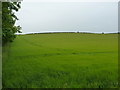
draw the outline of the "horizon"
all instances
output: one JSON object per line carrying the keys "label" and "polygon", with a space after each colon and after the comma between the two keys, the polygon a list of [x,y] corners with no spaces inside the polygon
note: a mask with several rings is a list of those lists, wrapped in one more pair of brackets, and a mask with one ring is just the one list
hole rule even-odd
{"label": "horizon", "polygon": [[72,33],[70,32],[75,33],[94,33],[98,34],[96,33],[100,34],[105,33],[103,34],[115,33],[119,33],[119,31],[109,32],[97,32],[85,31],[42,31],[40,32],[28,32],[22,33],[24,32],[19,33],[15,33],[16,35],[19,34],[26,34],[39,33]]}

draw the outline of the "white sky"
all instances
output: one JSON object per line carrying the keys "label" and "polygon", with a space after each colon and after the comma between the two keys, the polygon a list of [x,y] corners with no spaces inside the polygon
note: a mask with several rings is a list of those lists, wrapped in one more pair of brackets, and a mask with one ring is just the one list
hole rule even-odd
{"label": "white sky", "polygon": [[22,0],[25,2],[116,2],[120,1],[120,0]]}
{"label": "white sky", "polygon": [[[85,0],[76,0],[69,0],[69,3],[68,0],[43,0],[27,0],[22,2],[22,7],[18,13],[17,14],[17,15],[20,20],[16,23],[18,24],[22,27],[22,31],[23,33],[32,32],[37,32],[56,31],[80,31],[99,32],[117,32],[118,30],[118,5],[117,1],[119,0],[109,0],[109,3],[108,0],[104,0],[104,3],[103,0],[94,0],[97,2],[93,2],[93,0]],[[78,2],[79,1],[81,2]]]}

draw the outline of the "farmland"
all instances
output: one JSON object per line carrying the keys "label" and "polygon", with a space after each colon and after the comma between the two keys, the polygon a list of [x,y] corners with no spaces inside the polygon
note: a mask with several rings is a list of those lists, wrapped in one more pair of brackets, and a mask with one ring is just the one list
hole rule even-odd
{"label": "farmland", "polygon": [[56,33],[52,34],[45,34],[23,35],[18,35],[14,42],[3,47],[3,87],[6,88],[110,88],[114,87],[113,88],[117,87],[118,81],[118,34],[91,34],[71,33]]}

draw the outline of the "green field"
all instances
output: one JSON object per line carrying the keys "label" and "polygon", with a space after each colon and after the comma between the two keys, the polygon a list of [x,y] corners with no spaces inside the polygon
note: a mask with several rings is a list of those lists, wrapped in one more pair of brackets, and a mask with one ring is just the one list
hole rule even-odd
{"label": "green field", "polygon": [[118,86],[118,34],[91,34],[71,33],[58,33],[54,34],[45,34],[23,35],[18,35],[14,42],[3,47],[3,87],[6,88],[113,88]]}

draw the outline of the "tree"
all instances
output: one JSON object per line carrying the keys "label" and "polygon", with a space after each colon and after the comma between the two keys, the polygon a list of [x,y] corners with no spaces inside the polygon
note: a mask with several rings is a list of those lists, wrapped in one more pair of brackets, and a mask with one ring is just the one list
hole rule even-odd
{"label": "tree", "polygon": [[18,19],[16,15],[15,14],[15,10],[17,12],[21,7],[20,6],[21,2],[2,2],[2,41],[3,45],[7,43],[8,42],[12,42],[16,36],[15,33],[17,32],[21,33],[20,29],[22,28],[19,26],[15,26],[16,19],[17,21]]}

